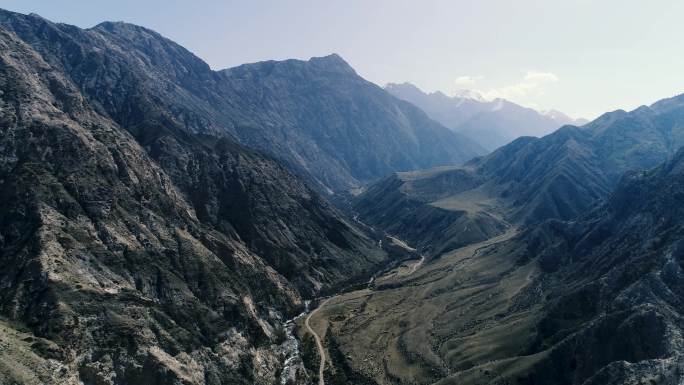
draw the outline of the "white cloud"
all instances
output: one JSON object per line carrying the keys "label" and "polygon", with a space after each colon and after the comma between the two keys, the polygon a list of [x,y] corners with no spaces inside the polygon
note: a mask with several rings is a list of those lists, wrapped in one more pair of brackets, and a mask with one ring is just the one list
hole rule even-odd
{"label": "white cloud", "polygon": [[455,79],[454,82],[455,85],[460,88],[473,87],[477,81],[482,79],[485,77],[481,76],[470,76],[466,75],[464,76],[460,76]]}
{"label": "white cloud", "polygon": [[558,77],[554,73],[548,72],[528,71],[523,79],[528,82],[539,83],[554,83],[559,81]]}
{"label": "white cloud", "polygon": [[558,76],[550,72],[528,71],[522,80],[514,84],[502,87],[479,91],[485,99],[492,99],[501,98],[510,100],[528,106],[536,105],[535,99],[544,95],[548,86],[559,81]]}
{"label": "white cloud", "polygon": [[486,77],[479,75],[475,76],[467,75],[459,76],[454,81],[455,88],[450,94],[453,96],[465,97],[480,100],[506,99],[530,108],[539,109],[539,105],[544,104],[542,98],[545,94],[547,89],[552,85],[559,82],[559,77],[555,73],[541,71],[529,70],[516,82],[512,84],[488,89],[486,88],[478,87],[478,82]]}

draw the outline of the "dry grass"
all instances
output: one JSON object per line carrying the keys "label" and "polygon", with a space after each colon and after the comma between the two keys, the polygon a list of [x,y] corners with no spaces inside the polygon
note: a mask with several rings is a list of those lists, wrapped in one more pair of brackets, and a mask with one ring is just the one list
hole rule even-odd
{"label": "dry grass", "polygon": [[334,333],[352,368],[372,377],[380,384],[391,384],[396,379],[418,383],[432,383],[442,379],[459,380],[451,383],[487,383],[484,379],[522,371],[538,359],[534,357],[520,357],[521,349],[537,316],[535,308],[519,311],[511,310],[516,295],[526,288],[537,272],[534,264],[518,266],[505,252],[484,252],[491,248],[502,248],[502,242],[517,234],[514,228],[504,234],[481,243],[464,247],[425,264],[412,275],[399,274],[401,267],[376,280],[381,289],[356,291],[335,297],[316,314],[317,333]]}
{"label": "dry grass", "polygon": [[465,211],[471,215],[485,212],[497,217],[504,217],[504,212],[501,208],[506,207],[505,202],[501,201],[497,194],[491,192],[489,186],[485,184],[473,189],[468,190],[460,193],[443,198],[429,204],[439,208],[451,211]]}
{"label": "dry grass", "polygon": [[75,385],[80,383],[71,371],[61,369],[65,366],[57,360],[43,358],[35,352],[33,346],[40,345],[54,345],[47,341],[36,337],[29,333],[20,331],[4,321],[0,321],[0,384],[53,385]]}

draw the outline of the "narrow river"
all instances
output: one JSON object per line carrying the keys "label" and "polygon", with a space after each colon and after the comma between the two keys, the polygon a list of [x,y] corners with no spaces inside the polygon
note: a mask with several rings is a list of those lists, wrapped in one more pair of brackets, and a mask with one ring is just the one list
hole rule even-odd
{"label": "narrow river", "polygon": [[[294,332],[297,320],[306,316],[304,324],[306,329],[314,338],[320,359],[319,366],[318,381],[318,385],[325,385],[324,375],[326,362],[331,362],[326,357],[325,349],[323,344],[323,340],[310,325],[310,319],[330,301],[336,297],[336,294],[325,299],[311,312],[309,308],[311,301],[305,301],[305,310],[296,317],[285,322],[284,327],[286,335],[286,340],[282,345],[285,358],[280,378],[280,384],[285,385],[296,382],[300,376],[305,370],[299,347],[299,341]],[[411,275],[417,271],[423,264],[425,260],[424,256],[420,254],[420,259],[407,263],[405,275]],[[401,246],[412,251],[416,251],[400,239],[390,236],[391,239]],[[369,287],[372,284],[376,277],[374,274],[368,282]],[[382,244],[382,240],[380,240],[380,247]]]}
{"label": "narrow river", "polygon": [[283,368],[280,377],[280,384],[285,385],[296,382],[299,376],[305,373],[305,369],[299,347],[299,342],[294,332],[297,320],[302,317],[307,315],[309,312],[310,300],[305,300],[305,308],[303,312],[297,316],[285,322],[284,327],[286,335],[286,341],[283,343],[282,348],[285,356],[285,360],[283,364]]}

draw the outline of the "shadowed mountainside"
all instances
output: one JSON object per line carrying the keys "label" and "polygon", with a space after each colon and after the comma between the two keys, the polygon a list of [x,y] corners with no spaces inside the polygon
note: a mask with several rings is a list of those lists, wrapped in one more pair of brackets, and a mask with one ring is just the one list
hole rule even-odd
{"label": "shadowed mountainside", "polygon": [[[221,71],[235,93],[235,97],[251,114],[264,129],[259,132],[251,128],[238,129],[235,136],[248,145],[273,153],[298,169],[303,169],[332,190],[339,191],[379,179],[392,172],[463,163],[485,152],[479,145],[430,119],[418,108],[394,97],[380,88],[356,75],[353,69],[336,54],[322,58],[315,58],[307,62],[294,60],[248,64]],[[287,148],[273,150],[273,143]]]}
{"label": "shadowed mountainside", "polygon": [[87,31],[41,19],[2,11],[0,17],[0,194],[2,198],[0,226],[0,329],[3,341],[11,341],[0,360],[0,382],[36,384],[104,384],[151,383],[164,384],[275,383],[284,360],[282,322],[302,309],[302,298],[367,278],[389,258],[374,240],[342,218],[333,207],[297,177],[270,158],[245,148],[220,133],[218,120],[206,120],[205,101],[188,92],[198,76],[219,76],[179,47],[142,28],[109,23]]}

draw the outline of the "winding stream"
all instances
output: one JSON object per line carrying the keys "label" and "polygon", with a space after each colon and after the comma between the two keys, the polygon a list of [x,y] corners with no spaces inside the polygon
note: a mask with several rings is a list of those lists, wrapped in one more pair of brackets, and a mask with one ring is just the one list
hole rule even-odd
{"label": "winding stream", "polygon": [[283,368],[280,377],[280,384],[283,385],[297,383],[299,375],[306,372],[299,347],[299,342],[294,332],[297,320],[302,317],[306,316],[309,312],[310,300],[304,301],[305,307],[304,311],[295,317],[285,322],[284,327],[286,335],[286,341],[281,345],[286,358],[283,364]]}
{"label": "winding stream", "polygon": [[[280,377],[280,384],[285,385],[295,383],[302,377],[299,375],[306,372],[299,347],[300,343],[294,332],[297,320],[302,317],[306,317],[304,324],[306,329],[314,338],[320,358],[318,379],[318,385],[325,385],[324,374],[326,360],[326,354],[322,339],[313,329],[310,325],[310,319],[332,299],[336,297],[334,295],[323,300],[314,310],[310,311],[311,300],[305,300],[305,307],[304,311],[295,317],[285,322],[283,326],[286,334],[286,340],[282,345],[282,347],[285,358],[282,371]],[[411,275],[422,266],[425,261],[425,257],[421,254],[419,259],[408,264],[406,275]],[[407,249],[415,251],[415,250],[399,239],[394,237],[390,237],[401,246]],[[381,274],[386,271],[382,270],[370,277],[368,284],[370,286],[374,281],[377,274]],[[382,245],[382,240],[379,240],[380,246]]]}

